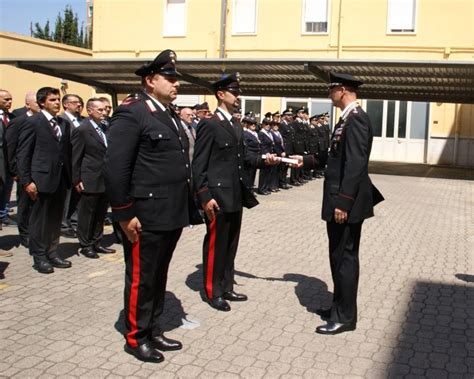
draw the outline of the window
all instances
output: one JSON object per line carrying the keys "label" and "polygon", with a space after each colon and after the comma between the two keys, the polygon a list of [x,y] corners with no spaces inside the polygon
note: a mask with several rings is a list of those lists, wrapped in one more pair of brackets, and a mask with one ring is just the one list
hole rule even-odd
{"label": "window", "polygon": [[234,0],[233,7],[234,10],[233,15],[233,34],[256,34],[256,0]]}
{"label": "window", "polygon": [[382,137],[382,130],[384,114],[384,100],[367,100],[367,107],[366,105],[367,113],[371,121],[373,132],[374,137]]}
{"label": "window", "polygon": [[416,6],[416,0],[388,0],[388,33],[415,33]]}
{"label": "window", "polygon": [[186,0],[167,0],[165,4],[164,20],[163,25],[164,25],[163,34],[165,36],[186,36]]}
{"label": "window", "polygon": [[260,97],[246,97],[242,98],[242,113],[245,114],[249,112],[252,112],[257,119],[258,120],[260,120],[262,111],[261,112],[262,106],[262,101]]}
{"label": "window", "polygon": [[303,33],[328,33],[328,4],[329,0],[304,0],[303,5]]}

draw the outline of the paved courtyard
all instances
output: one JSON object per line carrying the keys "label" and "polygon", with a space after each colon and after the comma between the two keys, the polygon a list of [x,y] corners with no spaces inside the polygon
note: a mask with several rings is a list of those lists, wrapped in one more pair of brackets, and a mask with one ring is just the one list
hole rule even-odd
{"label": "paved courtyard", "polygon": [[[232,304],[232,312],[224,313],[212,309],[201,300],[201,244],[205,229],[201,226],[184,230],[170,268],[166,308],[163,320],[167,336],[181,340],[185,346],[181,352],[165,352],[165,360],[162,364],[141,363],[124,352],[122,301],[124,268],[121,248],[116,254],[91,260],[75,254],[79,246],[74,239],[61,239],[61,254],[71,259],[73,267],[67,270],[56,269],[53,275],[41,275],[34,271],[26,249],[19,247],[15,228],[5,228],[0,233],[0,248],[13,251],[13,257],[0,259],[0,302],[0,377],[66,377],[247,378],[384,378],[389,377],[474,378],[474,175],[472,171],[412,166],[395,167],[373,164],[371,178],[387,199],[376,208],[376,217],[364,222],[361,246],[361,271],[359,291],[359,321],[356,331],[335,336],[322,336],[314,333],[316,326],[322,323],[313,310],[330,303],[332,287],[328,261],[325,225],[320,219],[322,180],[313,181],[302,187],[259,198],[261,204],[255,209],[245,211],[239,251],[236,260],[238,291],[248,294],[249,302]],[[114,242],[108,228],[106,242]]]}

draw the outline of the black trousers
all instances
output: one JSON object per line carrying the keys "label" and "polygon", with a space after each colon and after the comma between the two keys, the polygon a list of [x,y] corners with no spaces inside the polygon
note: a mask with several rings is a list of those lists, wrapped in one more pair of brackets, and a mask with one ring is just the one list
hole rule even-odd
{"label": "black trousers", "polygon": [[33,202],[26,192],[21,184],[17,182],[17,220],[18,228],[20,239],[22,244],[28,245],[29,241],[29,220],[33,205]]}
{"label": "black trousers", "polygon": [[138,242],[131,244],[122,231],[126,271],[125,276],[124,305],[126,332],[126,341],[129,346],[135,347],[149,341],[149,339],[162,333],[159,324],[159,316],[163,313],[168,269],[174,250],[182,232],[182,228],[171,231],[150,231],[144,230],[140,233]]}
{"label": "black trousers", "polygon": [[29,244],[29,250],[35,261],[50,258],[57,257],[57,250],[59,243],[60,232],[62,215],[66,193],[66,180],[62,178],[58,187],[54,193],[43,193],[39,192],[37,198],[33,203],[29,221],[29,233],[30,237]]}
{"label": "black trousers", "polygon": [[348,224],[350,223],[339,224],[332,222],[327,222],[327,232],[329,239],[329,255],[331,271],[334,285],[333,301],[331,309],[331,316],[330,320],[338,323],[357,324],[357,298],[359,274],[359,247],[362,223]]}
{"label": "black trousers", "polygon": [[271,188],[271,184],[272,179],[271,176],[272,170],[271,172],[272,166],[266,166],[259,169],[259,173],[258,190],[259,192],[270,191],[272,187]]}
{"label": "black trousers", "polygon": [[103,235],[103,228],[105,216],[108,208],[108,201],[105,193],[88,193],[82,192],[81,195],[78,207],[78,223],[77,234],[81,247],[91,247],[98,246]]}
{"label": "black trousers", "polygon": [[204,239],[203,248],[203,263],[204,285],[206,296],[210,299],[221,296],[225,293],[233,290],[234,280],[234,262],[237,251],[239,241],[242,217],[242,211],[227,213],[223,212],[217,213],[212,223],[206,217],[207,232]]}
{"label": "black trousers", "polygon": [[281,164],[276,167],[278,167],[279,179],[279,188],[288,184],[287,176],[288,166],[285,164]]}

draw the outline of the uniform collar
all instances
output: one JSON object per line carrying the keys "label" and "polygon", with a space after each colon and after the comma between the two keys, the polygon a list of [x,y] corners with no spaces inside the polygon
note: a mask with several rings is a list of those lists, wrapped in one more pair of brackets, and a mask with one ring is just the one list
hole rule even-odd
{"label": "uniform collar", "polygon": [[218,109],[225,117],[230,123],[232,119],[232,115],[220,107],[217,107],[217,111]]}
{"label": "uniform collar", "polygon": [[352,102],[346,106],[342,112],[340,117],[345,120],[346,120],[350,112],[355,108],[359,106],[359,105],[357,101],[354,101]]}

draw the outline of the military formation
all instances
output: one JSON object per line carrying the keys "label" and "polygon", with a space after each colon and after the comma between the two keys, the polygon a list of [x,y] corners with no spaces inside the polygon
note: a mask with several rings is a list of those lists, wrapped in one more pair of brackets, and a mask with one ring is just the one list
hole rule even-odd
{"label": "military formation", "polygon": [[[368,178],[368,162],[372,140],[370,120],[357,103],[356,90],[362,83],[349,75],[331,73],[328,96],[342,112],[342,117],[331,135],[328,112],[310,117],[306,107],[266,113],[261,121],[251,112],[242,117],[240,107],[241,86],[239,73],[226,73],[209,86],[217,100],[217,108],[211,111],[207,103],[178,109],[173,103],[178,95],[181,75],[177,69],[177,56],[173,50],[164,50],[154,60],[139,67],[135,73],[141,81],[142,90],[127,97],[110,117],[111,106],[106,98],[90,98],[85,105],[88,117],[82,118],[83,101],[76,95],[60,96],[59,89],[44,86],[33,96],[27,96],[25,115],[16,118],[9,112],[11,97],[8,91],[0,90],[0,113],[3,129],[2,169],[0,184],[1,200],[7,204],[13,181],[18,185],[18,228],[22,243],[29,248],[35,270],[42,274],[52,274],[56,268],[67,269],[73,264],[58,254],[59,235],[78,239],[82,256],[91,260],[116,251],[102,245],[103,227],[107,220],[106,209],[111,208],[117,240],[122,243],[125,261],[124,317],[125,321],[125,352],[143,361],[158,363],[164,360],[163,352],[182,349],[182,343],[164,335],[159,319],[164,310],[168,268],[184,227],[205,224],[202,248],[202,299],[217,311],[228,312],[239,302],[248,301],[247,295],[234,291],[234,275],[244,208],[253,208],[259,204],[257,198],[305,184],[309,181],[324,177],[323,218],[327,223],[331,269],[334,283],[334,299],[331,309],[318,309],[317,313],[327,322],[315,331],[321,334],[336,334],[356,329],[357,318],[358,250],[363,219],[373,216],[373,206],[383,198]],[[4,225],[14,225],[5,215]]]}

